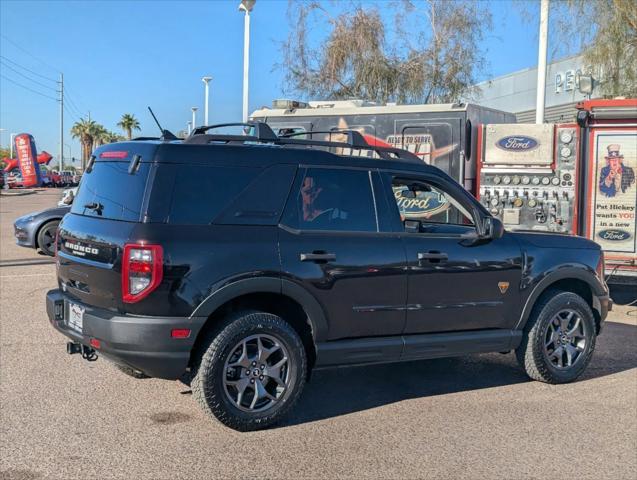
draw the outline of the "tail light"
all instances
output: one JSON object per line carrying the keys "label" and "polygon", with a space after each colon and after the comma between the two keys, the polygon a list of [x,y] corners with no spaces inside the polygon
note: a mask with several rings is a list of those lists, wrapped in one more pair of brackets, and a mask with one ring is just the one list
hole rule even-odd
{"label": "tail light", "polygon": [[163,251],[162,247],[158,245],[126,244],[123,251],[122,270],[122,295],[124,303],[134,303],[139,301],[146,297],[160,284],[163,277]]}

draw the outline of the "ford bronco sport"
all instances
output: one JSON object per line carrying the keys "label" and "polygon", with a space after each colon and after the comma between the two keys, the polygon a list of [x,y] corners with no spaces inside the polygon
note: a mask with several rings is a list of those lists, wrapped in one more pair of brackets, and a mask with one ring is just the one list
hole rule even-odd
{"label": "ford bronco sport", "polygon": [[268,427],[281,419],[295,404],[312,369],[514,350],[519,362],[532,379],[552,383],[572,382],[584,371],[593,354],[595,342],[612,303],[604,279],[604,258],[598,245],[584,238],[535,232],[509,233],[464,189],[444,173],[403,150],[369,146],[356,131],[340,132],[338,141],[312,140],[299,135],[276,136],[266,124],[252,123],[243,135],[209,134],[210,127],[197,128],[185,141],[149,139],[100,146],[93,154],[71,210],[57,229],[57,271],[59,288],[47,293],[47,312],[52,325],[69,338],[68,353],[80,353],[89,360],[103,355],[131,375],[188,380],[200,407],[231,428],[245,431]]}

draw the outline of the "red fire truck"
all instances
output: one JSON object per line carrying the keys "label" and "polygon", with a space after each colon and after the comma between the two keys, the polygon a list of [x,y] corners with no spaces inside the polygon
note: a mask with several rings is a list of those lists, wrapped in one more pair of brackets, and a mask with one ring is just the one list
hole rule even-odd
{"label": "red fire truck", "polygon": [[637,284],[637,266],[636,231],[637,188],[635,176],[637,169],[637,99],[585,101],[578,105],[577,123],[557,124],[483,124],[478,128],[477,157],[478,198],[492,213],[500,218],[508,229],[534,230],[578,234],[589,238],[600,244],[605,252],[610,282]]}

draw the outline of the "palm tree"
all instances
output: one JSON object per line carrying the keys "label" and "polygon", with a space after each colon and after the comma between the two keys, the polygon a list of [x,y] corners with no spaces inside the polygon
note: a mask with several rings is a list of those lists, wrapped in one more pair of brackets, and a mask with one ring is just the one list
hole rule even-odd
{"label": "palm tree", "polygon": [[113,143],[122,141],[126,138],[123,136],[111,131],[107,131],[104,136],[103,139],[104,143]]}
{"label": "palm tree", "polygon": [[108,143],[106,139],[108,132],[104,126],[100,124],[96,124],[93,131],[94,147],[102,146],[104,143]]}
{"label": "palm tree", "polygon": [[132,130],[141,130],[139,121],[135,117],[133,114],[124,114],[120,121],[117,125],[124,130],[129,140],[132,139]]}
{"label": "palm tree", "polygon": [[97,125],[95,121],[82,119],[74,124],[70,131],[73,138],[78,138],[81,144],[82,149],[81,162],[83,171],[93,149],[94,137]]}

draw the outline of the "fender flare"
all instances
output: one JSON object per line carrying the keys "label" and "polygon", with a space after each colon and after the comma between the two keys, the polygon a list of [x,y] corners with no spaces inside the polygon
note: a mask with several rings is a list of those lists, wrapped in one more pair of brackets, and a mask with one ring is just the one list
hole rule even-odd
{"label": "fender flare", "polygon": [[583,281],[589,286],[592,296],[593,309],[600,313],[601,308],[598,296],[603,296],[608,294],[605,288],[595,275],[588,270],[588,267],[568,265],[569,266],[561,266],[545,275],[533,288],[526,301],[519,320],[515,327],[516,331],[524,328],[536,303],[539,298],[550,285],[560,280],[567,279],[574,279]]}
{"label": "fender flare", "polygon": [[191,315],[191,318],[198,317],[206,318],[213,314],[219,307],[234,299],[247,294],[258,293],[274,293],[288,297],[298,303],[306,313],[311,326],[313,339],[315,343],[326,340],[328,329],[327,319],[323,310],[316,298],[300,285],[290,280],[274,277],[255,277],[241,279],[228,284],[213,293],[203,300]]}

